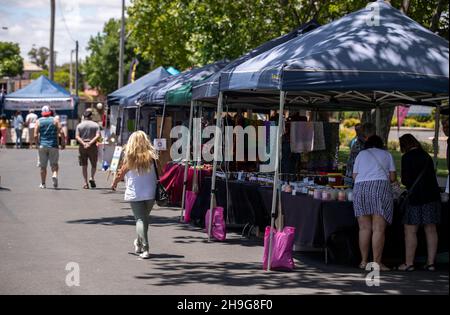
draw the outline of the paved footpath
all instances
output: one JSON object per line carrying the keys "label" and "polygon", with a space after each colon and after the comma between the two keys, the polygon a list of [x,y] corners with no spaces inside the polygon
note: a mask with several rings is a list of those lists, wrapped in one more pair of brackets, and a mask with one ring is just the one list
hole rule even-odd
{"label": "paved footpath", "polygon": [[[206,243],[204,231],[178,222],[178,209],[153,209],[151,216],[150,238],[151,248],[151,260],[141,260],[131,252],[135,231],[134,222],[129,205],[123,201],[123,186],[116,192],[109,191],[106,173],[99,173],[97,181],[99,188],[94,190],[81,190],[81,171],[77,164],[77,150],[66,150],[61,153],[60,189],[38,189],[39,173],[36,167],[36,150],[1,149],[0,154],[0,173],[1,179],[0,198],[0,294],[193,294],[197,295],[250,294],[368,294],[372,293],[393,294],[449,294],[448,269],[439,272],[389,273],[382,274],[380,287],[367,287],[363,274],[354,268],[331,265],[325,265],[321,259],[300,255],[295,272],[264,272],[261,267],[262,243],[242,238],[236,234],[230,233],[225,243]],[[69,262],[76,262],[80,269],[80,286],[66,286],[66,279],[68,272],[65,268]]]}

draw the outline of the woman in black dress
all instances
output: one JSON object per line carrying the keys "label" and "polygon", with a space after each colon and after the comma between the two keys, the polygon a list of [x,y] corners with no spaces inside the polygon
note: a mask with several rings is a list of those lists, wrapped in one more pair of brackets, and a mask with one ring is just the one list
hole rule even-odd
{"label": "woman in black dress", "polygon": [[410,134],[404,134],[400,139],[400,147],[403,154],[401,164],[401,176],[402,184],[406,186],[410,194],[409,200],[403,220],[405,231],[405,238],[406,258],[405,263],[399,266],[399,270],[408,271],[414,271],[414,261],[417,244],[417,232],[419,227],[423,224],[425,231],[428,251],[427,262],[424,268],[429,271],[435,271],[434,263],[437,251],[438,239],[436,224],[440,223],[440,214],[441,210],[440,195],[440,190],[435,173],[433,160],[428,153],[423,150],[418,140]]}

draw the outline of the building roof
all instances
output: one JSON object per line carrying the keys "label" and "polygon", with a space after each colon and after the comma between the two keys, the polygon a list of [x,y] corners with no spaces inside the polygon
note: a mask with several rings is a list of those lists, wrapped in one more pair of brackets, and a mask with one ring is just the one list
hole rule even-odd
{"label": "building roof", "polygon": [[26,61],[23,62],[24,69],[23,67],[24,72],[38,72],[43,71],[43,69],[37,65],[33,63]]}

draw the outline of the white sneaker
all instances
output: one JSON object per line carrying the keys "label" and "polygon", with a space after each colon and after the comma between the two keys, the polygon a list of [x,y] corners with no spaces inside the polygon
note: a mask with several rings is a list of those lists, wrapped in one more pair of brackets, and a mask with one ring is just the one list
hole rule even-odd
{"label": "white sneaker", "polygon": [[40,189],[45,189],[46,188],[45,184],[42,184],[42,182],[39,186]]}
{"label": "white sneaker", "polygon": [[141,255],[140,253],[140,257],[143,259],[149,259],[150,257],[150,253],[148,251],[144,251]]}
{"label": "white sneaker", "polygon": [[56,177],[52,177],[53,186],[54,188],[58,188],[58,178]]}
{"label": "white sneaker", "polygon": [[141,243],[140,245],[137,238],[136,240],[135,238],[134,242],[135,252],[137,254],[141,254],[143,252],[142,247]]}

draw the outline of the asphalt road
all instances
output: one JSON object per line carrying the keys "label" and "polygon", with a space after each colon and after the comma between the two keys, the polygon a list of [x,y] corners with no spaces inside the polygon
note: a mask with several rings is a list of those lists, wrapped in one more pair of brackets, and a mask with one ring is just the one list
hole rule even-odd
{"label": "asphalt road", "polygon": [[[0,173],[1,179],[0,198],[0,294],[149,294],[174,295],[193,294],[197,295],[285,294],[406,294],[449,294],[448,269],[433,273],[420,272],[408,273],[382,273],[380,287],[367,287],[365,280],[365,275],[355,268],[330,265],[325,265],[320,257],[300,255],[295,272],[266,272],[262,270],[262,241],[241,238],[238,234],[229,233],[226,243],[207,243],[202,230],[178,222],[178,209],[153,209],[151,216],[150,236],[151,250],[151,260],[142,260],[132,253],[132,244],[135,234],[134,221],[128,204],[123,201],[123,186],[116,192],[109,191],[106,173],[99,172],[97,180],[99,188],[94,190],[83,190],[75,149],[61,152],[60,189],[39,189],[39,173],[36,167],[36,150],[1,149],[0,154]],[[79,268],[79,286],[68,286],[66,280],[73,280],[73,269],[66,270],[66,266],[73,261]]]}

